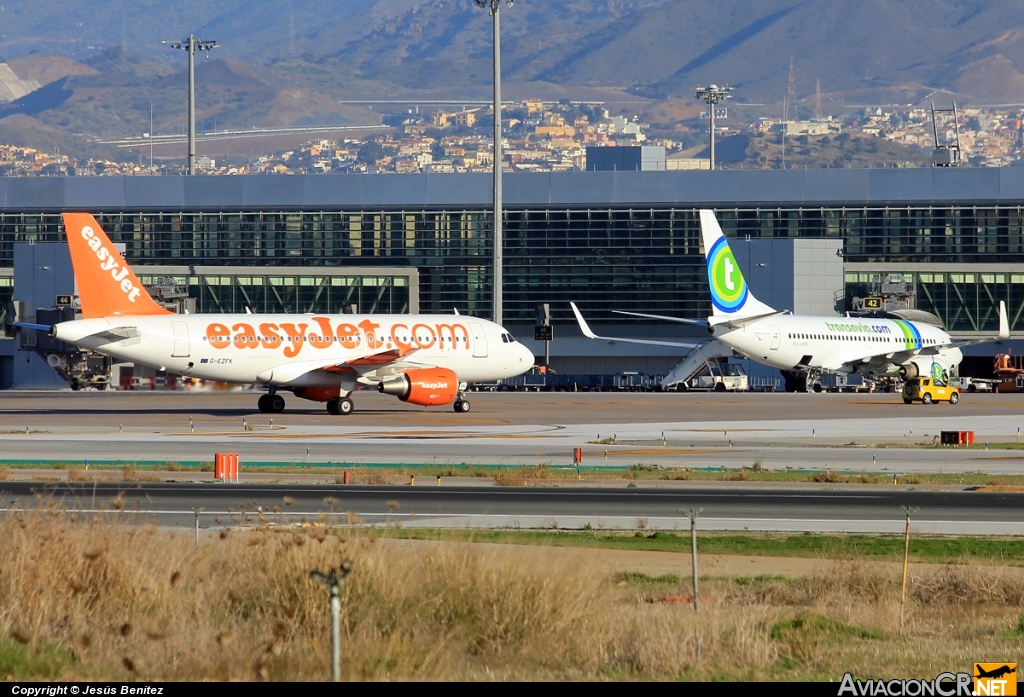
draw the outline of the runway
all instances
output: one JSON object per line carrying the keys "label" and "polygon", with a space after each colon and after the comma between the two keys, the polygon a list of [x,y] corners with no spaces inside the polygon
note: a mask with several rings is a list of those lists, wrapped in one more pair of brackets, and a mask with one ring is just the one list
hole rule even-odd
{"label": "runway", "polygon": [[[853,472],[982,472],[996,474],[1024,474],[1024,447],[1016,449],[1024,422],[1024,395],[966,395],[959,405],[906,405],[894,394],[540,393],[473,393],[471,413],[458,415],[445,408],[422,409],[374,392],[355,393],[356,412],[346,417],[330,417],[320,404],[289,397],[286,413],[272,416],[255,411],[256,392],[205,393],[0,392],[0,465],[64,465],[179,462],[186,465],[212,461],[214,452],[238,452],[244,469],[263,466],[452,465],[502,466],[571,465],[573,449],[581,447],[585,466],[626,468],[637,465],[704,468],[832,469]],[[941,430],[974,430],[977,443],[1001,443],[1000,448],[963,450],[931,447]]]}
{"label": "runway", "polygon": [[[484,466],[571,465],[573,448],[582,447],[584,466],[626,468],[640,464],[667,467],[709,468],[828,469],[855,472],[1024,472],[1024,449],[1016,449],[1019,428],[1024,422],[1024,395],[968,395],[960,405],[903,405],[898,395],[694,394],[559,394],[475,393],[470,414],[413,407],[377,393],[356,393],[357,412],[347,417],[331,417],[321,405],[290,398],[287,412],[272,417],[255,411],[255,392],[218,393],[0,393],[0,466],[210,462],[214,452],[238,452],[244,477],[264,467],[471,465]],[[903,505],[918,507],[914,523],[917,531],[947,534],[1024,534],[1024,494],[960,491],[932,492],[850,486],[833,488],[725,483],[715,485],[681,482],[667,488],[604,488],[570,484],[547,487],[479,487],[466,480],[446,480],[445,486],[390,487],[278,484],[145,483],[141,484],[0,482],[2,506],[32,506],[38,493],[55,496],[70,510],[111,512],[110,503],[122,491],[125,521],[192,526],[194,505],[201,507],[204,527],[231,526],[267,520],[281,524],[349,521],[348,513],[368,524],[530,528],[677,529],[689,525],[680,510],[700,507],[702,529],[853,532],[898,532],[903,528]],[[1001,448],[963,450],[930,446],[934,436],[943,430],[975,430],[977,442],[1002,443]]]}
{"label": "runway", "polygon": [[899,533],[904,529],[904,506],[914,507],[914,530],[919,533],[1005,535],[1024,535],[1024,494],[971,492],[800,488],[685,484],[667,489],[574,487],[548,488],[437,486],[406,487],[214,484],[204,483],[58,483],[0,482],[0,510],[19,510],[37,505],[40,500],[55,501],[71,512],[83,511],[110,515],[128,523],[191,527],[195,521],[193,507],[200,508],[203,528],[233,527],[240,525],[318,523],[453,527],[550,528],[624,530],[645,529],[688,529],[689,521],[682,512],[700,508],[699,527],[704,530],[740,530]]}

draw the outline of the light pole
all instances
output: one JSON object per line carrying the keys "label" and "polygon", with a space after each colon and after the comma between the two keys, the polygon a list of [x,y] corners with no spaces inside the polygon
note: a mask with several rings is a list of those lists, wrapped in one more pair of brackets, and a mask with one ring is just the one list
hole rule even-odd
{"label": "light pole", "polygon": [[[473,0],[478,7],[488,9],[493,21],[493,97],[494,101],[493,198],[493,294],[492,305],[493,321],[500,326],[503,322],[503,303],[502,252],[503,246],[502,223],[502,153],[501,130],[500,37],[500,8],[503,0]],[[513,6],[513,0],[506,0],[507,7]]]}
{"label": "light pole", "polygon": [[699,86],[695,88],[695,96],[704,101],[709,105],[710,128],[710,169],[715,170],[715,105],[720,102],[730,98],[729,92],[733,89],[728,86],[718,86],[713,84],[705,88]]}
{"label": "light pole", "polygon": [[207,60],[209,56],[209,51],[217,47],[217,42],[213,40],[198,39],[190,34],[188,38],[178,41],[162,41],[163,44],[168,44],[174,49],[182,49],[188,51],[188,175],[195,175],[195,165],[196,151],[195,142],[196,138],[195,119],[195,80],[194,55],[197,50],[206,52]]}

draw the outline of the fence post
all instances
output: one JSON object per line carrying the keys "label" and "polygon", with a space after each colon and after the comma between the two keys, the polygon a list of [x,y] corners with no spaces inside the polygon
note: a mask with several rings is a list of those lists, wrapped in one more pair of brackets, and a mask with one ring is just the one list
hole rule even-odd
{"label": "fence post", "polygon": [[900,610],[899,625],[898,635],[902,637],[904,628],[905,603],[908,571],[909,542],[910,532],[910,518],[912,513],[917,511],[919,508],[913,507],[901,506],[906,513],[905,544],[903,562],[902,580]]}
{"label": "fence post", "polygon": [[692,566],[692,598],[694,610],[695,630],[695,656],[699,659],[702,651],[699,618],[699,587],[696,521],[702,509],[692,509],[683,512],[690,520],[690,527]]}
{"label": "fence post", "polygon": [[195,515],[195,547],[198,548],[199,544],[199,518],[200,512],[205,509],[201,507],[191,507]]}

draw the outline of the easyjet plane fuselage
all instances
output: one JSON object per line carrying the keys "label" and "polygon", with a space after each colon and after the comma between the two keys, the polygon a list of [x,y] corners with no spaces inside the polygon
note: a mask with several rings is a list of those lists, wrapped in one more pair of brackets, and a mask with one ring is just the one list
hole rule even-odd
{"label": "easyjet plane fuselage", "polygon": [[500,379],[524,373],[533,365],[533,354],[499,325],[475,317],[459,315],[261,315],[247,314],[175,315],[155,302],[92,215],[85,213],[63,213],[83,318],[50,326],[22,324],[27,328],[47,331],[58,339],[116,358],[186,376],[235,383],[258,383],[270,389],[258,402],[259,411],[277,413],[286,407],[279,390],[289,390],[303,399],[325,402],[330,414],[349,414],[354,406],[348,395],[360,385],[375,385],[380,392],[423,407],[451,404],[458,413],[471,409],[464,392],[467,383]]}
{"label": "easyjet plane fuselage", "polygon": [[840,371],[844,366],[868,363],[879,374],[891,371],[907,360],[905,353],[926,349],[930,346],[946,346],[936,352],[932,361],[943,369],[958,365],[962,358],[961,350],[947,345],[952,341],[947,333],[934,326],[902,320],[856,318],[832,316],[828,317],[775,315],[759,320],[753,320],[741,326],[713,326],[715,337],[747,357],[775,368],[791,370],[797,367],[818,368],[828,371]]}
{"label": "easyjet plane fuselage", "polygon": [[[342,385],[350,391],[358,381],[371,385],[408,367],[425,366],[449,368],[464,382],[491,381],[520,374],[532,366],[533,355],[498,325],[483,319],[461,315],[352,315],[214,314],[206,315],[116,316],[61,323],[53,330],[56,338],[115,357],[186,376],[221,381],[245,383],[257,382],[284,387]],[[384,354],[395,358],[377,366],[365,357]],[[333,367],[330,373],[314,372]]]}

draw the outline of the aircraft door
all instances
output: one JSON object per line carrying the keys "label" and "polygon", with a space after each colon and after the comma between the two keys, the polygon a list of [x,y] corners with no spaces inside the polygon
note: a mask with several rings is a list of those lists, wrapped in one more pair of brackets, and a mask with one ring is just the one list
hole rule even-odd
{"label": "aircraft door", "polygon": [[779,346],[780,346],[781,334],[779,327],[776,325],[772,325],[771,329],[772,331],[772,338],[770,348],[772,350],[778,350]]}
{"label": "aircraft door", "polygon": [[185,322],[171,322],[173,334],[173,344],[172,357],[188,357],[190,354],[188,326]]}
{"label": "aircraft door", "polygon": [[471,323],[469,325],[472,336],[473,344],[473,356],[484,358],[488,356],[487,338],[482,325],[478,323]]}

